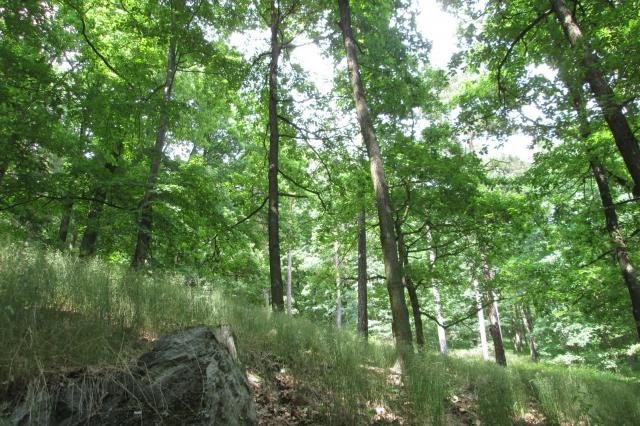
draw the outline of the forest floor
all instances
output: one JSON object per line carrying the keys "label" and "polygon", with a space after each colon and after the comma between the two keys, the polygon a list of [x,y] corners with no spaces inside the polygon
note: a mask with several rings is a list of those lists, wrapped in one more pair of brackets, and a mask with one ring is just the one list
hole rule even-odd
{"label": "forest floor", "polygon": [[344,331],[303,318],[271,313],[234,296],[205,288],[184,286],[184,277],[133,273],[96,261],[86,262],[62,255],[21,247],[0,247],[0,409],[14,385],[51,372],[62,372],[89,366],[94,369],[117,367],[146,351],[159,335],[198,324],[228,324],[234,332],[239,357],[254,392],[261,425],[331,424],[344,425],[396,424],[403,425],[534,425],[551,424],[574,425],[640,425],[640,382],[635,378],[583,368],[570,368],[544,363],[530,363],[525,357],[508,354],[509,367],[504,368],[478,358],[468,351],[446,358],[432,351],[421,352],[412,357],[402,377],[393,368],[396,360],[394,348],[388,341],[373,339],[365,343],[354,332]]}

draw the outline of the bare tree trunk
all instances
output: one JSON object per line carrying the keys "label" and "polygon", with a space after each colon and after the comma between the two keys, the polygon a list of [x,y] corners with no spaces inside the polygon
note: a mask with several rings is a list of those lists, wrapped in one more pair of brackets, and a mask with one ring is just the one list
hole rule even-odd
{"label": "bare tree trunk", "polygon": [[479,333],[482,356],[484,360],[489,360],[489,355],[487,339],[486,334],[486,329],[485,322],[484,311],[480,289],[479,283],[477,278],[473,277],[472,283],[476,302],[478,321]]}
{"label": "bare tree trunk", "polygon": [[137,223],[138,231],[135,249],[131,264],[132,268],[138,268],[144,265],[149,256],[152,233],[152,223],[153,217],[152,204],[156,195],[155,192],[164,150],[168,125],[169,115],[169,104],[172,98],[173,84],[177,70],[177,60],[176,62],[177,51],[176,38],[172,36],[170,39],[167,58],[167,67],[164,86],[163,102],[161,103],[159,122],[154,147],[151,156],[150,168],[142,200],[139,206]]}
{"label": "bare tree trunk", "polygon": [[357,328],[360,334],[366,339],[368,339],[368,317],[367,284],[367,258],[366,237],[365,214],[365,210],[363,206],[358,215],[358,323]]}
{"label": "bare tree trunk", "polygon": [[74,202],[70,197],[64,200],[63,205],[64,209],[61,217],[58,234],[58,239],[61,249],[63,250],[67,248],[67,241],[70,225]]}
{"label": "bare tree trunk", "polygon": [[640,148],[637,140],[620,105],[616,102],[614,93],[600,68],[598,58],[583,35],[582,31],[573,14],[564,0],[549,0],[552,8],[568,40],[574,49],[578,50],[581,57],[586,81],[589,85],[608,125],[614,137],[617,147],[634,182],[633,194],[640,197]]}
{"label": "bare tree trunk", "polygon": [[425,343],[423,325],[419,299],[416,287],[413,282],[411,274],[407,249],[404,240],[404,235],[402,232],[400,220],[395,220],[395,229],[397,237],[398,254],[402,269],[403,281],[408,293],[414,321],[414,325],[416,337],[416,342],[419,347],[423,348]]}
{"label": "bare tree trunk", "polygon": [[447,341],[446,330],[443,326],[444,322],[444,318],[441,305],[440,294],[437,281],[433,280],[431,288],[432,295],[434,299],[434,307],[436,319],[438,320],[437,329],[440,353],[445,356],[449,355],[448,354],[448,346]]}
{"label": "bare tree trunk", "polygon": [[269,289],[265,289],[267,288],[263,289],[263,296],[265,303],[266,308],[269,309],[270,307],[270,293]]}
{"label": "bare tree trunk", "polygon": [[383,163],[379,145],[374,129],[359,70],[355,42],[352,32],[351,14],[348,0],[338,0],[340,15],[340,25],[342,30],[354,101],[363,139],[369,156],[372,180],[376,196],[379,221],[381,242],[385,267],[386,282],[390,300],[392,319],[392,327],[397,347],[402,356],[408,355],[407,348],[412,341],[408,310],[405,299],[401,267],[398,257],[390,197],[384,174]]}
{"label": "bare tree trunk", "polygon": [[437,321],[437,330],[440,354],[447,356],[448,354],[448,347],[446,334],[446,330],[443,325],[445,324],[441,303],[440,292],[438,286],[438,281],[433,276],[437,260],[438,260],[436,250],[434,246],[433,236],[430,228],[427,232],[427,241],[430,248],[429,251],[429,268],[431,275],[431,291],[434,301],[434,310]]}
{"label": "bare tree trunk", "polygon": [[287,315],[292,316],[292,253],[289,248],[287,255],[287,280],[286,284],[287,298]]}
{"label": "bare tree trunk", "polygon": [[529,310],[525,305],[522,309],[522,318],[524,327],[528,338],[528,342],[530,350],[531,358],[536,363],[540,358],[535,339],[532,332],[533,330],[533,324]]}
{"label": "bare tree trunk", "polygon": [[338,242],[334,242],[334,265],[336,277],[336,309],[335,313],[336,317],[336,327],[341,330],[342,324],[342,316],[343,312],[342,301],[342,293],[341,295],[342,286],[340,269],[339,246]]}
{"label": "bare tree trunk", "polygon": [[270,136],[268,182],[268,225],[269,247],[269,257],[272,310],[281,312],[284,308],[280,252],[279,223],[279,190],[278,183],[279,161],[279,143],[280,139],[278,117],[278,63],[281,52],[281,47],[278,37],[280,19],[279,6],[275,0],[271,0],[271,59],[269,73],[269,122]]}
{"label": "bare tree trunk", "polygon": [[490,331],[494,345],[494,349],[496,362],[500,365],[506,366],[507,364],[502,334],[497,298],[494,292],[492,290],[489,295],[492,299],[492,303],[490,307]]}

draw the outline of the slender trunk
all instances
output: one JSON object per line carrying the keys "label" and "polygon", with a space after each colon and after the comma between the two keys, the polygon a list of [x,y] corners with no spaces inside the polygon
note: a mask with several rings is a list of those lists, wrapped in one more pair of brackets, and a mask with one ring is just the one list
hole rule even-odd
{"label": "slender trunk", "polygon": [[398,255],[402,269],[403,279],[403,283],[406,288],[408,293],[414,321],[416,342],[419,347],[423,348],[425,343],[423,326],[419,298],[417,292],[416,286],[414,285],[410,271],[408,252],[404,240],[404,235],[401,228],[401,223],[399,220],[395,222],[395,229],[397,237]]}
{"label": "slender trunk", "polygon": [[[618,219],[609,185],[603,166],[599,161],[592,159],[589,164],[597,185],[605,218],[606,226],[611,241],[613,245],[617,262],[624,281],[629,293],[637,334],[640,339],[640,284],[637,277],[637,270],[630,257],[626,243],[619,229]],[[586,113],[585,102],[579,89],[572,85],[569,76],[562,72],[561,77],[568,88],[579,120],[579,126],[582,138],[586,140],[591,134],[590,125]]]}
{"label": "slender trunk", "polygon": [[287,301],[287,315],[292,316],[292,253],[289,248],[287,255],[287,279],[286,283]]}
{"label": "slender trunk", "polygon": [[334,242],[334,265],[336,277],[336,309],[335,313],[336,317],[336,327],[341,330],[342,324],[342,316],[343,312],[342,301],[342,293],[341,295],[342,286],[340,268],[339,250],[339,246],[338,242]]}
{"label": "slender trunk", "polygon": [[602,165],[595,161],[591,161],[591,169],[597,184],[606,220],[606,226],[615,251],[615,257],[617,261],[631,300],[632,310],[638,336],[640,339],[640,285],[638,281],[636,268],[631,259],[629,253],[626,243],[619,229],[617,215],[610,191],[609,185],[604,172]]}
{"label": "slender trunk", "polygon": [[634,182],[633,194],[640,197],[640,148],[621,106],[616,102],[614,93],[600,68],[598,57],[592,50],[585,38],[572,12],[564,0],[549,0],[552,8],[563,29],[566,37],[574,49],[578,50],[581,59],[586,81],[589,85],[593,94],[614,137],[615,142],[629,172]]}
{"label": "slender trunk", "polygon": [[449,355],[448,354],[448,346],[447,342],[446,329],[443,327],[444,323],[444,318],[441,305],[440,294],[437,281],[433,280],[431,288],[432,295],[434,299],[434,307],[436,319],[438,320],[437,329],[440,353],[445,356]]}
{"label": "slender trunk", "polygon": [[[490,334],[491,334],[494,346],[494,351],[496,363],[500,365],[506,366],[507,364],[503,340],[498,304],[497,297],[494,290],[488,291],[488,296],[491,300],[490,311]],[[485,254],[481,252],[481,258],[483,274],[484,278],[487,283],[490,283],[492,279],[491,269],[487,258]]]}
{"label": "slender trunk", "polygon": [[380,236],[385,267],[386,283],[391,305],[393,335],[396,340],[396,345],[402,356],[407,355],[407,347],[411,345],[412,341],[408,310],[405,299],[401,267],[398,258],[390,198],[384,174],[383,163],[379,144],[376,135],[360,75],[355,42],[352,32],[351,14],[348,0],[338,0],[340,12],[340,25],[342,30],[354,101],[363,139],[369,156],[372,180],[376,196],[378,214],[380,226]]}
{"label": "slender trunk", "polygon": [[515,352],[519,353],[523,352],[526,337],[519,321],[520,315],[518,315],[518,308],[515,304],[512,310],[513,318],[512,325],[513,323],[514,339],[514,348]]}
{"label": "slender trunk", "polygon": [[265,289],[267,288],[263,289],[263,296],[265,303],[266,308],[269,309],[270,307],[270,293],[269,289]]}
{"label": "slender trunk", "polygon": [[490,331],[494,345],[494,349],[496,362],[500,365],[506,366],[507,364],[502,334],[497,298],[494,292],[492,290],[489,295],[492,299],[492,303],[490,307]]}
{"label": "slender trunk", "polygon": [[152,235],[152,204],[154,200],[156,187],[165,144],[169,118],[169,104],[172,98],[172,92],[174,79],[177,71],[177,60],[176,62],[177,51],[176,38],[172,36],[170,39],[167,58],[167,67],[164,86],[163,100],[161,105],[159,121],[154,148],[151,155],[150,168],[142,200],[139,206],[137,224],[138,230],[135,249],[131,264],[132,268],[139,268],[145,263],[149,255]]}
{"label": "slender trunk", "polygon": [[281,312],[284,308],[280,252],[279,227],[279,190],[278,186],[279,154],[278,99],[278,63],[281,51],[281,47],[278,38],[280,14],[276,0],[271,0],[271,59],[269,73],[269,118],[270,142],[268,159],[269,163],[268,174],[268,221],[269,257],[272,310]]}
{"label": "slender trunk", "polygon": [[486,329],[485,322],[484,311],[480,289],[479,283],[477,278],[473,277],[472,283],[476,302],[478,321],[479,333],[482,356],[484,360],[489,360],[489,355],[487,339],[486,334]]}
{"label": "slender trunk", "polygon": [[446,330],[444,327],[444,317],[441,304],[440,292],[438,286],[438,281],[433,276],[437,260],[438,260],[432,233],[430,229],[427,232],[427,239],[429,247],[429,269],[431,277],[431,291],[434,301],[434,310],[437,321],[437,330],[440,354],[447,356],[448,354],[448,347],[446,334]]}
{"label": "slender trunk", "polygon": [[63,208],[64,207],[63,213],[61,217],[58,234],[58,238],[59,244],[61,249],[65,249],[67,245],[67,241],[70,225],[74,202],[70,197],[64,200]]}
{"label": "slender trunk", "polygon": [[529,311],[526,306],[522,308],[522,319],[526,334],[528,338],[528,342],[530,350],[531,358],[536,363],[540,358],[535,339],[532,332],[533,330],[533,324],[531,316]]}
{"label": "slender trunk", "polygon": [[[98,184],[94,190],[91,204],[87,219],[87,224],[80,245],[80,257],[93,257],[96,253],[96,245],[98,236],[100,221],[108,192],[106,188],[102,184]],[[116,145],[113,154],[113,158],[105,163],[105,167],[111,177],[116,173],[118,162],[124,148],[122,139]]]}
{"label": "slender trunk", "polygon": [[366,237],[365,210],[363,206],[358,215],[358,323],[357,328],[360,334],[366,339],[368,339],[368,323],[367,278],[367,258]]}

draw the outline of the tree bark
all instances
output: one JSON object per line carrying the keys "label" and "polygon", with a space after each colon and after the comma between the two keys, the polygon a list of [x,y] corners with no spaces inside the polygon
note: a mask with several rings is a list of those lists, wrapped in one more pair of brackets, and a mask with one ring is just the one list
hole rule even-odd
{"label": "tree bark", "polygon": [[138,230],[135,249],[131,264],[132,268],[138,268],[144,265],[149,256],[152,233],[152,223],[153,217],[152,204],[156,195],[155,192],[164,150],[169,118],[169,104],[172,98],[173,84],[177,70],[177,43],[176,38],[172,36],[170,39],[167,58],[167,67],[163,91],[163,99],[160,110],[160,114],[155,143],[151,156],[150,168],[142,200],[139,206],[137,224]]}
{"label": "tree bark", "polygon": [[268,160],[269,164],[268,173],[268,226],[269,248],[269,258],[272,310],[281,312],[284,308],[280,251],[279,226],[279,191],[278,182],[279,160],[279,143],[280,139],[278,117],[278,63],[281,52],[281,47],[278,37],[280,19],[279,6],[275,0],[271,0],[271,59],[269,71],[269,118],[270,142]]}
{"label": "tree bark", "polygon": [[597,184],[606,220],[606,226],[615,251],[615,256],[626,286],[628,290],[631,302],[633,315],[635,322],[637,334],[640,340],[640,285],[638,281],[636,268],[631,260],[626,243],[619,229],[617,215],[610,191],[609,185],[602,166],[599,162],[591,161],[591,169]]}
{"label": "tree bark", "polygon": [[[500,319],[497,297],[494,290],[488,291],[488,296],[492,302],[490,306],[490,334],[491,334],[494,346],[494,352],[496,363],[503,366],[507,365]],[[487,283],[491,282],[492,276],[488,260],[485,254],[481,252],[481,258],[483,274],[484,278]]]}
{"label": "tree bark", "polygon": [[404,235],[401,228],[401,220],[395,220],[395,229],[397,237],[398,255],[402,269],[403,283],[407,290],[413,314],[416,342],[419,347],[423,348],[425,343],[424,338],[424,334],[422,318],[419,299],[416,287],[413,282],[410,270],[408,252],[404,240]]}
{"label": "tree bark", "polygon": [[586,40],[572,12],[564,0],[549,0],[552,8],[571,46],[578,51],[581,57],[585,80],[589,85],[592,92],[613,135],[617,147],[634,182],[633,193],[636,197],[640,197],[640,148],[621,106],[616,102],[614,93],[599,66],[599,61]]}
{"label": "tree bark", "polygon": [[343,313],[342,300],[342,292],[341,294],[342,286],[340,268],[339,250],[339,246],[338,242],[334,242],[334,265],[336,277],[336,309],[335,313],[336,323],[336,327],[341,330],[342,326],[342,317]]}
{"label": "tree bark", "polygon": [[[589,162],[591,170],[597,185],[609,237],[614,248],[615,258],[617,262],[625,284],[628,290],[632,307],[632,312],[636,327],[636,331],[640,340],[640,284],[637,277],[637,270],[631,259],[626,243],[619,229],[618,219],[606,174],[600,161],[593,159]],[[587,117],[585,102],[580,89],[571,84],[571,78],[561,69],[561,77],[568,89],[578,117],[581,136],[584,140],[588,139],[591,133],[590,124]]]}
{"label": "tree bark", "polygon": [[485,320],[484,314],[484,310],[482,300],[479,283],[477,278],[473,277],[472,282],[476,303],[478,322],[479,333],[481,349],[482,356],[484,360],[489,360],[488,341],[487,343]]}
{"label": "tree bark", "polygon": [[438,322],[437,327],[438,340],[440,353],[446,357],[448,354],[448,347],[446,334],[446,330],[444,327],[444,317],[441,304],[440,292],[438,286],[438,281],[433,276],[437,260],[438,260],[432,233],[428,229],[427,234],[428,245],[430,246],[429,253],[429,268],[431,275],[431,291],[434,301],[434,310],[436,318]]}
{"label": "tree bark", "polygon": [[365,211],[364,207],[359,212],[357,222],[358,220],[358,321],[357,328],[359,333],[366,339],[368,339],[368,312],[367,289],[367,259],[366,236]]}
{"label": "tree bark", "polygon": [[68,236],[70,225],[74,202],[70,197],[64,200],[63,205],[64,209],[61,217],[58,234],[58,241],[62,250],[66,249]]}
{"label": "tree bark", "polygon": [[287,279],[286,283],[287,301],[287,315],[292,316],[292,253],[289,248],[287,255]]}
{"label": "tree bark", "polygon": [[518,307],[515,304],[512,309],[513,320],[512,322],[513,326],[514,338],[514,348],[515,352],[520,353],[524,352],[524,346],[526,339],[526,335],[522,326],[521,325],[519,311]]}
{"label": "tree bark", "polygon": [[507,364],[503,340],[498,305],[497,298],[494,292],[492,290],[489,295],[492,299],[492,303],[490,307],[490,331],[494,345],[494,350],[496,363],[505,367]]}
{"label": "tree bark", "polygon": [[[93,197],[87,219],[87,223],[80,245],[80,257],[91,257],[95,256],[97,247],[96,246],[99,230],[100,220],[108,193],[107,189],[102,184],[98,184],[93,191]],[[122,154],[124,148],[123,141],[119,140],[116,145],[112,154],[113,158],[105,163],[105,167],[109,173],[110,177],[113,177],[117,170],[119,160]]]}
{"label": "tree bark", "polygon": [[349,0],[338,0],[340,15],[340,25],[342,30],[354,101],[363,139],[369,156],[371,175],[376,197],[378,214],[380,226],[380,236],[385,267],[386,284],[390,300],[392,319],[392,327],[396,345],[402,355],[408,354],[407,347],[411,345],[412,339],[408,311],[405,298],[401,267],[398,259],[391,204],[388,187],[385,180],[382,157],[365,94],[359,70],[355,42],[352,32],[352,27]]}
{"label": "tree bark", "polygon": [[536,342],[532,332],[533,330],[533,324],[529,310],[525,305],[522,309],[522,319],[526,334],[528,338],[528,342],[532,361],[538,362],[540,357],[537,348]]}

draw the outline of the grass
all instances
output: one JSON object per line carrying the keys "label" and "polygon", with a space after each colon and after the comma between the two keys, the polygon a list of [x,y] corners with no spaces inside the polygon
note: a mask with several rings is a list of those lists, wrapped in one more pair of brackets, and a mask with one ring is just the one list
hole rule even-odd
{"label": "grass", "polygon": [[0,246],[0,369],[0,395],[2,383],[38,376],[42,371],[61,370],[89,365],[106,366],[118,365],[142,351],[140,339],[195,324],[229,324],[235,332],[241,362],[267,380],[282,372],[292,376],[309,401],[316,401],[325,424],[363,424],[373,418],[375,407],[384,407],[412,424],[454,424],[462,422],[466,416],[485,425],[525,423],[525,416],[535,410],[550,424],[640,424],[639,383],[620,376],[580,368],[570,369],[544,364],[532,364],[518,357],[507,369],[470,357],[443,358],[431,352],[416,354],[408,363],[402,386],[391,384],[393,376],[390,372],[395,360],[392,346],[384,342],[365,343],[353,334],[313,323],[306,319],[269,314],[263,307],[247,306],[216,291],[186,286],[181,276],[139,274],[96,260],[88,261],[15,243]]}

